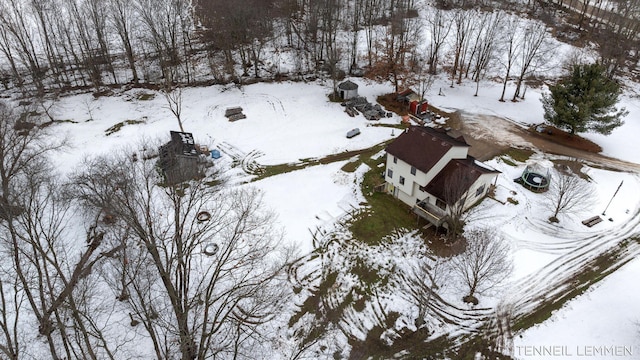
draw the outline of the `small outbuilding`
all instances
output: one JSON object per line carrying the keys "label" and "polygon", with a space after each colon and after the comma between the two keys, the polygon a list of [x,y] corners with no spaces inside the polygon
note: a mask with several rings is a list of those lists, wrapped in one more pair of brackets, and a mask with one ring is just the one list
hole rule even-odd
{"label": "small outbuilding", "polygon": [[174,185],[197,178],[202,174],[199,159],[200,152],[196,146],[192,133],[170,131],[171,141],[161,146],[160,145],[158,166],[162,170],[167,185]]}
{"label": "small outbuilding", "polygon": [[340,98],[344,100],[347,100],[358,97],[358,85],[350,80],[346,80],[338,85],[338,90]]}
{"label": "small outbuilding", "polygon": [[428,104],[427,100],[423,99],[419,94],[410,89],[405,90],[397,93],[397,101],[403,102],[409,108],[409,112],[413,115],[420,117],[427,114],[428,110]]}

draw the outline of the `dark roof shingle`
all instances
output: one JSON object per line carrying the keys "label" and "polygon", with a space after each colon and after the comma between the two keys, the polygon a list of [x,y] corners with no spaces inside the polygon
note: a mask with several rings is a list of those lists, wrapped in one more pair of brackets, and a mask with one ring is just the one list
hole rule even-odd
{"label": "dark roof shingle", "polygon": [[395,140],[387,146],[386,151],[390,154],[400,159],[423,172],[427,172],[453,147],[470,147],[463,139],[454,139],[441,130],[426,127],[412,126],[404,132]]}
{"label": "dark roof shingle", "polygon": [[[482,174],[499,173],[499,171],[491,169],[487,167],[478,165],[475,158],[469,156],[465,159],[453,159],[439,172],[425,188],[428,193],[444,201],[458,201],[461,196],[465,193]],[[455,194],[458,199],[446,199]],[[447,183],[454,188],[447,189]]]}

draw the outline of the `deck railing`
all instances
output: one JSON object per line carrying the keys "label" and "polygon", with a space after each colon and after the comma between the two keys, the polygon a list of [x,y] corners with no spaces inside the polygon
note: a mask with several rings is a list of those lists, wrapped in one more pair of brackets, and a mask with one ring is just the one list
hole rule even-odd
{"label": "deck railing", "polygon": [[413,211],[418,215],[433,224],[437,226],[441,226],[446,219],[446,212],[440,208],[431,204],[424,202],[420,202],[413,207]]}

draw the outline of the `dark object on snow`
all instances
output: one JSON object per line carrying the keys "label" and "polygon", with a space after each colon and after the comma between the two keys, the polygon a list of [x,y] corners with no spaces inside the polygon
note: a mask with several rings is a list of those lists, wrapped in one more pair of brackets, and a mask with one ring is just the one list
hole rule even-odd
{"label": "dark object on snow", "polygon": [[599,216],[595,216],[588,219],[582,221],[582,224],[588,227],[591,227],[603,221],[603,219]]}
{"label": "dark object on snow", "polygon": [[233,107],[231,108],[227,108],[225,112],[225,117],[230,117],[230,116],[242,113],[243,109],[240,107]]}
{"label": "dark object on snow", "polygon": [[159,158],[158,165],[165,176],[166,184],[172,186],[190,180],[197,178],[201,176],[201,170],[199,164],[199,152],[195,145],[194,139],[192,133],[170,131],[171,141],[166,144],[161,146],[159,150]]}
{"label": "dark object on snow", "polygon": [[463,297],[463,301],[466,303],[469,303],[474,305],[478,305],[479,301],[475,296],[469,295],[467,295]]}
{"label": "dark object on snow", "polygon": [[352,138],[360,134],[361,133],[359,129],[360,128],[355,128],[347,132],[346,137],[348,138]]}
{"label": "dark object on snow", "polygon": [[230,108],[227,108],[225,112],[225,117],[227,117],[229,121],[235,121],[246,118],[246,114],[243,114],[243,109],[240,107],[234,107]]}
{"label": "dark object on snow", "polygon": [[361,112],[366,119],[371,120],[378,120],[388,116],[387,113],[379,104],[373,105],[367,101],[366,97],[355,97],[345,102],[346,107],[346,111],[349,115],[356,114],[355,110]]}
{"label": "dark object on snow", "polygon": [[210,243],[206,245],[203,250],[203,253],[208,256],[212,256],[216,254],[218,252],[219,248],[220,247],[216,244],[214,243]]}
{"label": "dark object on snow", "polygon": [[207,221],[211,218],[211,214],[209,212],[205,211],[202,211],[198,213],[196,217],[198,222],[202,222]]}

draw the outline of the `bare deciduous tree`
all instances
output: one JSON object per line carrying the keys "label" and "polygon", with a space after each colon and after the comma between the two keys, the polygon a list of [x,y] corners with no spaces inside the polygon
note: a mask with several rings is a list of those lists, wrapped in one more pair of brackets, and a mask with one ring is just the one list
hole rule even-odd
{"label": "bare deciduous tree", "polygon": [[563,214],[569,214],[573,212],[577,212],[588,209],[594,203],[593,198],[593,189],[591,185],[588,181],[583,179],[567,170],[567,172],[561,172],[557,171],[552,178],[550,184],[548,192],[545,195],[545,201],[553,211],[553,215],[548,220],[552,222],[559,222],[558,215]]}
{"label": "bare deciduous tree", "polygon": [[530,24],[522,32],[520,52],[520,59],[519,63],[520,67],[516,83],[516,87],[512,101],[516,101],[518,97],[525,97],[520,92],[525,77],[542,65],[545,64],[551,54],[552,49],[548,42],[549,34],[544,23],[540,22],[535,22]]}
{"label": "bare deciduous tree", "polygon": [[448,230],[450,240],[455,240],[462,233],[467,215],[466,211],[469,206],[468,202],[470,199],[468,191],[474,180],[469,176],[468,172],[460,168],[456,168],[453,172],[449,174],[445,181],[443,191],[444,201],[446,206]]}
{"label": "bare deciduous tree", "polygon": [[417,58],[416,53],[416,43],[419,37],[420,23],[415,19],[407,16],[413,10],[411,1],[402,0],[389,3],[389,25],[385,27],[385,33],[383,39],[375,43],[375,47],[379,50],[371,55],[373,59],[372,65],[367,70],[365,76],[378,80],[387,80],[392,83],[396,92],[400,91],[401,85],[405,87],[404,81],[410,76],[409,63],[412,58]]}
{"label": "bare deciduous tree", "polygon": [[0,165],[0,177],[2,181],[2,192],[0,196],[0,248],[8,256],[0,274],[0,281],[3,287],[2,310],[4,315],[0,326],[4,338],[2,351],[10,358],[17,358],[21,350],[28,352],[24,343],[20,344],[20,334],[26,329],[37,329],[46,344],[51,358],[75,358],[74,354],[82,354],[87,358],[115,358],[104,332],[103,313],[95,307],[93,286],[89,285],[94,277],[91,273],[92,267],[104,258],[100,246],[102,237],[100,233],[89,231],[84,238],[69,224],[75,208],[65,195],[64,186],[58,181],[46,155],[62,146],[63,142],[52,140],[41,127],[40,119],[11,111],[4,104],[0,104],[0,151],[2,158]]}
{"label": "bare deciduous tree", "polygon": [[135,54],[134,50],[132,32],[135,28],[135,16],[134,9],[131,2],[126,0],[112,0],[108,2],[109,17],[117,34],[121,41],[132,76],[132,81],[135,85],[139,83],[139,79],[135,61]]}
{"label": "bare deciduous tree", "polygon": [[[478,13],[474,10],[469,10],[457,9],[453,16],[453,21],[455,25],[455,36],[453,48],[453,64],[451,70],[451,82],[450,86],[453,87],[457,74],[463,72],[465,57],[469,47],[470,43],[469,39],[475,30],[475,18]],[[459,78],[457,83],[461,84],[461,78]]]}
{"label": "bare deciduous tree", "polygon": [[23,308],[23,300],[20,294],[20,286],[17,277],[13,274],[4,274],[4,270],[0,278],[0,354],[11,360],[18,360],[25,346],[22,340],[18,325],[19,315]]}
{"label": "bare deciduous tree", "polygon": [[503,58],[504,60],[503,65],[505,69],[505,75],[504,75],[502,91],[499,101],[503,102],[506,89],[511,73],[512,68],[515,62],[515,59],[521,45],[519,37],[521,36],[519,32],[520,26],[520,18],[511,18],[506,22],[504,34],[505,32],[506,49],[503,49]]}
{"label": "bare deciduous tree", "polygon": [[480,81],[487,69],[495,59],[496,45],[496,40],[498,37],[499,30],[502,26],[505,16],[503,11],[496,11],[489,13],[484,13],[480,21],[475,48],[470,57],[469,64],[467,67],[467,72],[473,70],[472,77],[476,84],[476,92],[474,96],[478,95]]}
{"label": "bare deciduous tree", "polygon": [[182,112],[182,87],[174,87],[169,81],[166,86],[162,91],[163,96],[167,102],[167,107],[176,118],[181,132],[184,132],[183,124],[181,116]]}
{"label": "bare deciduous tree", "polygon": [[425,257],[425,259],[412,268],[405,276],[406,284],[406,292],[403,293],[411,303],[418,307],[418,316],[415,322],[416,327],[420,328],[431,325],[428,323],[429,311],[433,305],[431,302],[437,294],[437,290],[447,283],[449,273],[444,259],[439,257],[432,259]]}
{"label": "bare deciduous tree", "polygon": [[273,317],[286,299],[286,288],[283,267],[288,255],[279,244],[279,232],[273,226],[273,216],[265,211],[258,191],[244,188],[232,189],[204,180],[196,180],[172,187],[162,187],[155,161],[136,158],[124,153],[110,158],[103,157],[90,161],[86,170],[75,177],[82,198],[93,213],[109,215],[113,225],[104,228],[106,241],[122,248],[112,259],[104,273],[110,275],[114,291],[129,307],[133,326],[141,324],[151,339],[156,356],[161,359],[178,355],[183,359],[202,359],[221,356],[228,358],[248,356],[247,351],[253,351],[271,336],[261,328]]}
{"label": "bare deciduous tree", "polygon": [[469,289],[468,294],[464,297],[464,301],[477,304],[477,299],[474,294],[481,293],[495,287],[507,278],[510,274],[512,269],[512,265],[509,246],[495,229],[489,228],[481,228],[479,229],[473,229],[465,232],[465,237],[467,241],[467,249],[461,254],[456,256],[451,259],[451,268],[460,278]]}
{"label": "bare deciduous tree", "polygon": [[427,18],[431,41],[428,48],[427,55],[427,61],[429,65],[429,73],[435,75],[437,72],[437,68],[440,58],[440,52],[451,29],[453,23],[448,16],[448,12],[443,11],[442,9],[437,8],[430,12]]}

